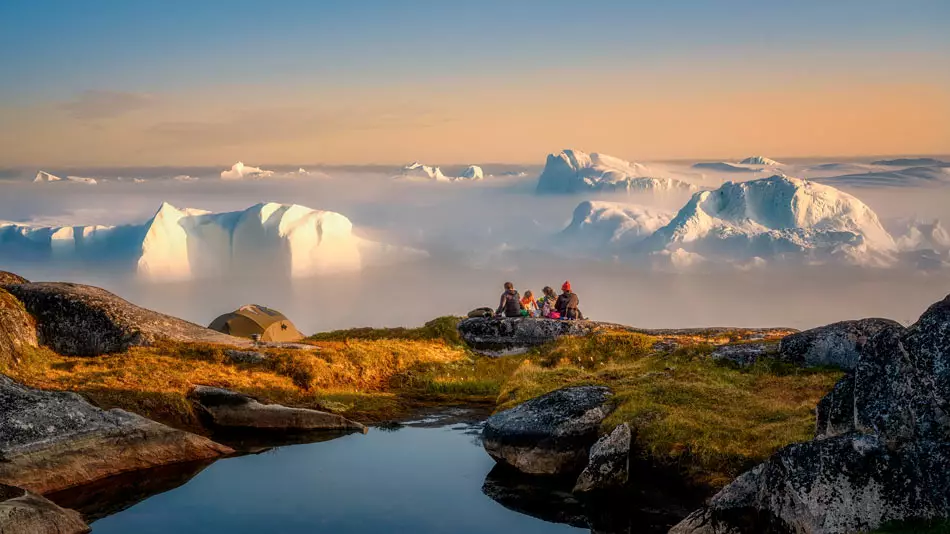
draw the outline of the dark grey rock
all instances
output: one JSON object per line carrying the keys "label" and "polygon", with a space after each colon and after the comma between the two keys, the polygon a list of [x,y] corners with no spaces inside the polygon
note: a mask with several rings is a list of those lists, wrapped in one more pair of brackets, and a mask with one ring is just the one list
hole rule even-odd
{"label": "dark grey rock", "polygon": [[831,534],[872,531],[886,522],[945,517],[950,513],[950,477],[945,476],[950,466],[950,444],[922,440],[895,446],[876,436],[853,433],[789,446],[778,452],[765,463],[736,480],[711,500],[707,509],[694,513],[670,531],[676,534],[791,532]]}
{"label": "dark grey rock", "polygon": [[256,351],[245,351],[233,349],[224,350],[225,357],[230,361],[234,363],[242,363],[257,364],[262,363],[267,359],[267,355]]}
{"label": "dark grey rock", "polygon": [[578,473],[586,466],[590,447],[597,439],[600,424],[612,410],[610,401],[612,394],[609,388],[598,386],[578,386],[560,389],[533,399],[513,408],[493,415],[485,423],[483,433],[483,444],[486,450],[496,461],[530,474],[553,474]]}
{"label": "dark grey rock", "polygon": [[205,438],[171,428],[119,409],[105,411],[93,406],[76,393],[43,391],[23,386],[0,374],[0,482],[20,487],[42,494],[84,484],[123,472],[185,461],[213,458],[233,451]]}
{"label": "dark grey rock", "polygon": [[941,415],[946,416],[950,411],[950,295],[930,307],[915,324],[906,329],[901,342],[910,356],[914,366],[932,380],[933,398]]}
{"label": "dark grey rock", "polygon": [[628,423],[623,423],[615,428],[610,434],[601,437],[591,448],[587,465],[578,478],[573,491],[578,492],[590,492],[617,489],[622,487],[629,481],[630,465],[630,452],[632,440],[632,433]]}
{"label": "dark grey rock", "polygon": [[886,327],[901,326],[897,322],[887,319],[869,318],[865,319],[839,322],[789,335],[782,339],[780,343],[779,358],[790,363],[803,366],[835,366],[847,370],[853,370],[856,366],[859,354],[866,342],[878,332]]}
{"label": "dark grey rock", "polygon": [[78,284],[42,282],[6,286],[7,290],[21,301],[37,321],[40,343],[61,354],[91,356],[107,353],[123,352],[132,346],[150,344],[160,340],[219,343],[245,347],[250,342],[219,333],[183,320],[136,306],[103,289]]}
{"label": "dark grey rock", "polygon": [[83,534],[91,531],[77,512],[61,508],[46,498],[16,487],[0,484],[0,534]]}
{"label": "dark grey rock", "polygon": [[760,342],[751,342],[749,343],[727,344],[716,347],[713,351],[710,356],[714,361],[728,361],[740,367],[749,367],[761,358],[768,357],[775,357],[778,352],[778,344],[774,343]]}
{"label": "dark grey rock", "polygon": [[354,431],[365,432],[366,428],[362,425],[335,414],[314,410],[299,408],[292,408],[276,404],[262,404],[251,396],[225,389],[200,385],[194,387],[189,395],[198,410],[216,427],[236,429],[252,429],[291,432],[296,431],[328,430],[337,431]]}
{"label": "dark grey rock", "polygon": [[583,336],[592,333],[597,327],[597,323],[586,321],[570,321],[539,318],[469,318],[460,322],[458,328],[461,338],[475,350],[491,355],[510,353],[551,342],[563,336]]}
{"label": "dark grey rock", "polygon": [[816,410],[816,438],[836,436],[855,430],[854,378],[851,374],[842,378],[835,386],[819,403]]}
{"label": "dark grey rock", "polygon": [[0,365],[17,363],[24,350],[30,347],[37,347],[38,343],[35,322],[33,318],[26,310],[21,302],[5,290],[0,289]]}

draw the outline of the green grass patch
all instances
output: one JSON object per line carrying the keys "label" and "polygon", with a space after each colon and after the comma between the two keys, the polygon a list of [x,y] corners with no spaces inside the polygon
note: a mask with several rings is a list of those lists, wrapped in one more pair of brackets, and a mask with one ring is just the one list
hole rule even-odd
{"label": "green grass patch", "polygon": [[422,341],[441,340],[450,345],[457,346],[463,343],[458,332],[457,325],[463,318],[450,316],[444,316],[425,323],[423,327],[411,328],[398,327],[394,328],[375,328],[365,327],[319,333],[305,339],[310,342],[360,340],[364,341],[385,340],[407,340]]}

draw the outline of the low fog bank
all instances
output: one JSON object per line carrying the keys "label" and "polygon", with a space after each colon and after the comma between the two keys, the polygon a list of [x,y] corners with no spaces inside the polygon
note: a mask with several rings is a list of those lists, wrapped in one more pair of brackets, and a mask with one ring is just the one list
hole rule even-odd
{"label": "low fog bank", "polygon": [[[539,291],[545,284],[556,288],[568,278],[580,294],[583,311],[593,318],[644,327],[735,326],[784,326],[806,328],[844,319],[882,315],[909,324],[930,304],[950,293],[950,269],[926,272],[904,269],[815,266],[792,268],[773,264],[748,271],[729,269],[662,272],[620,261],[582,259],[575,245],[559,235],[581,201],[598,199],[642,205],[674,212],[688,200],[689,193],[644,194],[634,193],[537,196],[534,191],[538,175],[493,177],[473,183],[404,183],[392,179],[392,173],[330,170],[330,176],[238,182],[148,180],[143,183],[111,183],[94,186],[58,183],[0,183],[0,220],[49,224],[139,224],[151,218],[162,202],[219,212],[243,209],[266,200],[340,212],[353,222],[355,234],[380,242],[424,249],[430,259],[351,273],[293,280],[267,272],[239,279],[207,279],[184,283],[144,283],[128,272],[107,267],[29,263],[0,255],[0,269],[14,270],[30,279],[75,281],[103,286],[136,303],[203,324],[243,304],[258,303],[284,311],[306,332],[361,326],[412,326],[444,314],[463,314],[477,306],[496,306],[502,283],[511,280],[521,290]],[[893,188],[882,190],[841,188],[862,199],[885,220],[916,218],[950,222],[950,188]]]}
{"label": "low fog bank", "polygon": [[361,326],[415,326],[440,315],[463,314],[478,306],[496,306],[503,282],[512,280],[519,290],[539,291],[545,284],[556,288],[568,278],[581,298],[581,309],[593,319],[649,328],[716,326],[785,326],[803,329],[847,319],[875,316],[887,317],[909,325],[931,304],[950,293],[950,273],[929,274],[883,270],[818,267],[794,270],[777,269],[757,272],[673,273],[638,270],[623,265],[584,261],[556,262],[528,257],[483,268],[474,268],[467,264],[432,260],[414,264],[367,270],[361,273],[300,280],[277,279],[265,276],[236,280],[205,280],[185,283],[149,284],[103,272],[59,272],[29,268],[19,273],[33,280],[64,280],[100,285],[138,304],[205,325],[221,314],[252,302],[283,310],[305,333]]}

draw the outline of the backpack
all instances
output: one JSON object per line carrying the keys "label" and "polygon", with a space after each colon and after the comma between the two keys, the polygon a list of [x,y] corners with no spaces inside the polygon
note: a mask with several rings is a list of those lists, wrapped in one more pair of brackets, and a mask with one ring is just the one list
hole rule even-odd
{"label": "backpack", "polygon": [[481,307],[473,310],[469,312],[467,316],[470,318],[488,318],[494,316],[494,312],[491,308],[485,307]]}

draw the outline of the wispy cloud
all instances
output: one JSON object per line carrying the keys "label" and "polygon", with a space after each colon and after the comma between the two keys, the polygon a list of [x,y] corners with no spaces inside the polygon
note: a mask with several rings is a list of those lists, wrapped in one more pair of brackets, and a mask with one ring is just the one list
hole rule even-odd
{"label": "wispy cloud", "polygon": [[85,120],[107,119],[117,117],[152,106],[155,102],[155,98],[148,94],[124,92],[105,90],[88,90],[79,94],[72,100],[61,103],[59,107],[74,118]]}

